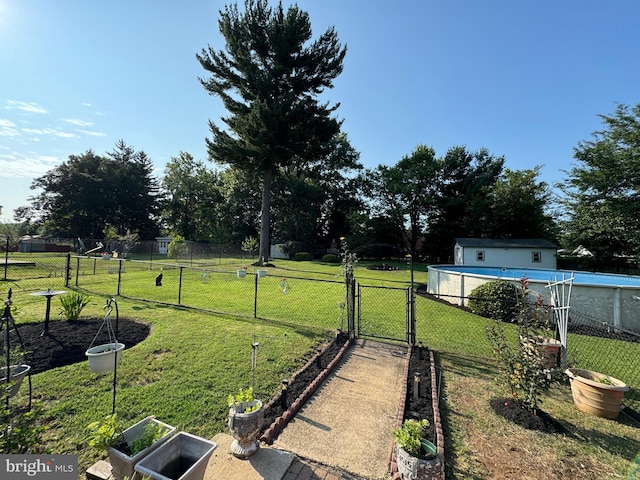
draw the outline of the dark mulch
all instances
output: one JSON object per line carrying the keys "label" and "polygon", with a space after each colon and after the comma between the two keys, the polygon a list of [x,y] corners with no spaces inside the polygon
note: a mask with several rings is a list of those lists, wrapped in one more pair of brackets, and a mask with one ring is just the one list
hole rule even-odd
{"label": "dark mulch", "polygon": [[[44,322],[17,324],[17,331],[24,344],[23,347],[27,354],[24,361],[32,367],[32,373],[37,373],[86,360],[85,351],[91,346],[109,343],[109,338],[106,325],[96,338],[104,319],[81,319],[76,321],[60,320],[51,320],[49,328],[49,335],[42,335]],[[125,348],[129,348],[141,342],[149,335],[150,329],[149,325],[125,318],[119,318],[117,341],[125,344]],[[20,341],[13,326],[10,330],[10,339],[11,347],[20,346]],[[0,340],[4,348],[6,331],[3,327]],[[112,324],[115,329],[115,319],[112,317]]]}
{"label": "dark mulch", "polygon": [[[409,363],[409,369],[407,381],[407,395],[405,406],[404,419],[414,419],[418,420],[427,419],[430,423],[429,427],[425,430],[425,438],[436,444],[436,440],[432,399],[431,390],[431,373],[429,361],[429,349],[425,347],[413,347]],[[420,373],[420,379],[418,391],[418,397],[414,398],[415,383],[414,378],[416,373]]]}
{"label": "dark mulch", "polygon": [[519,403],[510,398],[492,398],[490,402],[491,407],[497,414],[518,425],[530,430],[537,430],[546,433],[561,433],[565,431],[564,427],[558,422],[543,411],[539,410],[535,415],[530,411]]}
{"label": "dark mulch", "polygon": [[336,341],[323,350],[317,361],[310,364],[305,369],[298,373],[292,381],[288,384],[286,398],[286,406],[280,401],[275,401],[269,408],[265,408],[264,419],[263,432],[280,416],[281,416],[315,379],[328,364],[334,359],[348,339],[348,335],[343,333],[336,336]]}

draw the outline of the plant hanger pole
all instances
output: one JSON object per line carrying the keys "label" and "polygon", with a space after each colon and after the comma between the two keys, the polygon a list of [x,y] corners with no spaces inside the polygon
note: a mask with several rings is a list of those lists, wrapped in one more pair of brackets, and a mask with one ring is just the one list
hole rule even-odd
{"label": "plant hanger pole", "polygon": [[[11,314],[12,296],[12,288],[9,288],[6,299],[4,302],[5,305],[2,317],[0,319],[0,331],[2,331],[3,326],[6,326],[5,337],[5,345],[6,375],[5,380],[6,384],[9,384],[11,377],[11,355],[10,332],[10,328],[13,327],[19,342],[22,350],[24,350],[24,344],[14,320]],[[27,371],[29,390],[29,394],[28,409],[31,410],[32,398],[32,387],[30,370]],[[9,405],[9,399],[10,395],[6,395],[5,402],[8,410]]]}
{"label": "plant hanger pole", "polygon": [[[107,299],[104,309],[108,309],[106,316],[109,318],[112,311],[111,303],[115,304],[116,316],[116,323],[114,335],[114,346],[118,347],[117,346],[118,324],[119,320],[119,316],[118,307],[116,301],[114,297]],[[115,414],[116,400],[117,373],[117,371],[118,357],[117,352],[114,356],[113,392],[112,409],[112,415]],[[108,328],[111,326],[109,321]]]}

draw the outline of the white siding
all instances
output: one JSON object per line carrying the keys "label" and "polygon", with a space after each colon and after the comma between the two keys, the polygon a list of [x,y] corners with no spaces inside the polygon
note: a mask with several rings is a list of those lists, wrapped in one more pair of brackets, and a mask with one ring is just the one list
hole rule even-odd
{"label": "white siding", "polygon": [[[455,265],[460,265],[490,267],[525,268],[552,269],[556,269],[557,264],[556,259],[556,250],[547,248],[506,248],[484,247],[462,247],[456,243],[454,250]],[[540,252],[540,262],[533,262],[533,252]],[[478,252],[484,252],[484,261],[478,261]]]}

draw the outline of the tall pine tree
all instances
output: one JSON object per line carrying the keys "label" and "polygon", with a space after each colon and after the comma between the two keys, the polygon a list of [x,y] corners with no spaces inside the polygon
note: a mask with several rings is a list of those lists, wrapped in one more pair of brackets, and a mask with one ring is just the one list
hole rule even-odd
{"label": "tall pine tree", "polygon": [[320,102],[318,96],[327,88],[332,88],[334,79],[342,72],[346,50],[340,44],[336,33],[332,27],[310,44],[312,33],[308,14],[291,5],[285,13],[281,2],[275,9],[269,8],[267,0],[245,0],[245,12],[240,12],[237,5],[226,6],[219,20],[219,27],[226,43],[226,49],[217,51],[210,46],[197,55],[197,59],[211,77],[199,79],[207,92],[221,99],[229,115],[222,118],[227,128],[220,128],[210,120],[210,127],[213,137],[207,140],[208,153],[211,159],[220,164],[227,164],[244,171],[259,173],[262,179],[262,195],[260,237],[260,258],[269,257],[272,183],[282,170],[296,161],[323,157],[331,147],[331,139],[340,131],[340,122],[331,116],[338,106]]}

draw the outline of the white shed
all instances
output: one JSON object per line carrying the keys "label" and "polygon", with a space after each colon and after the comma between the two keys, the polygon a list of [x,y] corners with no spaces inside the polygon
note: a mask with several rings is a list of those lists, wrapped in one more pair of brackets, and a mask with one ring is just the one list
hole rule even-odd
{"label": "white shed", "polygon": [[156,237],[157,244],[158,248],[158,253],[161,254],[167,254],[168,252],[168,246],[170,242],[174,239],[171,237]]}
{"label": "white shed", "polygon": [[557,269],[557,252],[558,246],[544,239],[498,239],[476,238],[457,238],[454,248],[454,264],[458,265],[515,268]]}

